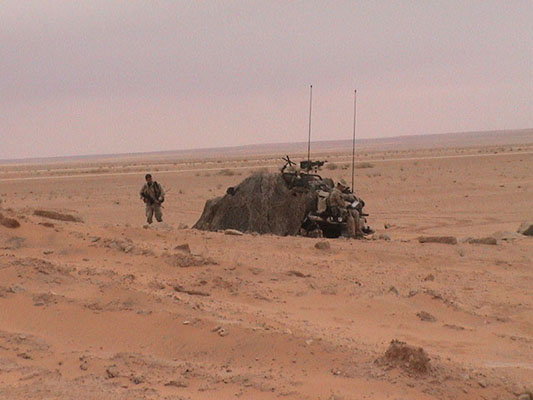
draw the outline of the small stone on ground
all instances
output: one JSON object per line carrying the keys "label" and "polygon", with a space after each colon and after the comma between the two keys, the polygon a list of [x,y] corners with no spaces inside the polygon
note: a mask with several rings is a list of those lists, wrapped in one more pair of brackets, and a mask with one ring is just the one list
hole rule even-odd
{"label": "small stone on ground", "polygon": [[329,242],[327,241],[320,241],[316,243],[315,244],[314,248],[321,250],[327,250],[331,248],[331,246]]}

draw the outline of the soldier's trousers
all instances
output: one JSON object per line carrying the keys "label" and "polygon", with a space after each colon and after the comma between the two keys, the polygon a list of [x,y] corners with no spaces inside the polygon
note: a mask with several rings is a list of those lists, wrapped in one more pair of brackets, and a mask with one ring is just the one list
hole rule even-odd
{"label": "soldier's trousers", "polygon": [[350,237],[355,238],[361,238],[365,236],[362,230],[364,226],[362,219],[361,219],[357,210],[349,210],[347,217],[347,230]]}
{"label": "soldier's trousers", "polygon": [[161,205],[159,204],[146,204],[146,211],[147,223],[150,224],[153,222],[153,217],[155,213],[155,217],[158,222],[162,222],[162,216]]}

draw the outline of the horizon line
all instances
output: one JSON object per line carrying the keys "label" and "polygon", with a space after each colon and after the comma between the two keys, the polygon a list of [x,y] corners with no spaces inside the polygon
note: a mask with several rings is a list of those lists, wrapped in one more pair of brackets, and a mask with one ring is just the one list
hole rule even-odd
{"label": "horizon line", "polygon": [[[258,143],[212,147],[202,147],[183,149],[163,150],[116,153],[104,153],[71,155],[49,156],[40,156],[17,158],[12,158],[0,159],[0,164],[5,163],[9,163],[39,161],[49,161],[69,159],[80,159],[128,156],[180,153],[190,153],[200,151],[211,151],[229,149],[244,149],[258,146],[287,145],[292,145],[305,144],[308,142],[302,141],[296,141],[294,142],[280,142]],[[376,142],[392,139],[397,139],[423,137],[429,137],[449,135],[468,134],[481,134],[481,135],[494,133],[515,132],[533,130],[533,127],[523,128],[500,129],[476,131],[462,131],[420,134],[408,134],[373,138],[365,137],[357,139],[357,141]],[[318,140],[310,143],[322,143],[351,142],[351,139],[335,139],[331,140]]]}

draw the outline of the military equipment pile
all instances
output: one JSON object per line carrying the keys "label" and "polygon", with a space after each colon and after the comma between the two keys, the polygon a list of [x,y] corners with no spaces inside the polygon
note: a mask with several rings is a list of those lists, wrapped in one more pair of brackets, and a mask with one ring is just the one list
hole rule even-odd
{"label": "military equipment pile", "polygon": [[300,169],[288,156],[283,159],[286,163],[281,169],[281,173],[270,173],[264,172],[253,174],[234,187],[228,188],[225,195],[207,201],[201,216],[193,228],[212,231],[234,229],[244,232],[284,236],[295,235],[336,238],[341,236],[354,237],[350,232],[350,216],[355,214],[364,234],[373,232],[364,226],[364,202],[353,194],[348,187],[339,186],[343,189],[342,195],[346,202],[340,211],[331,206],[328,200],[335,187],[334,180],[318,176],[318,168],[324,165],[325,161],[308,161],[300,163]]}

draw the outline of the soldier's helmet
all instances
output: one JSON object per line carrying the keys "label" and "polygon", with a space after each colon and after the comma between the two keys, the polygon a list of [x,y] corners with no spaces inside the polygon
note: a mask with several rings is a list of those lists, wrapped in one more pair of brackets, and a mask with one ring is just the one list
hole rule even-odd
{"label": "soldier's helmet", "polygon": [[347,186],[348,188],[347,183],[345,179],[340,179],[338,183],[338,185],[340,185],[346,188]]}

